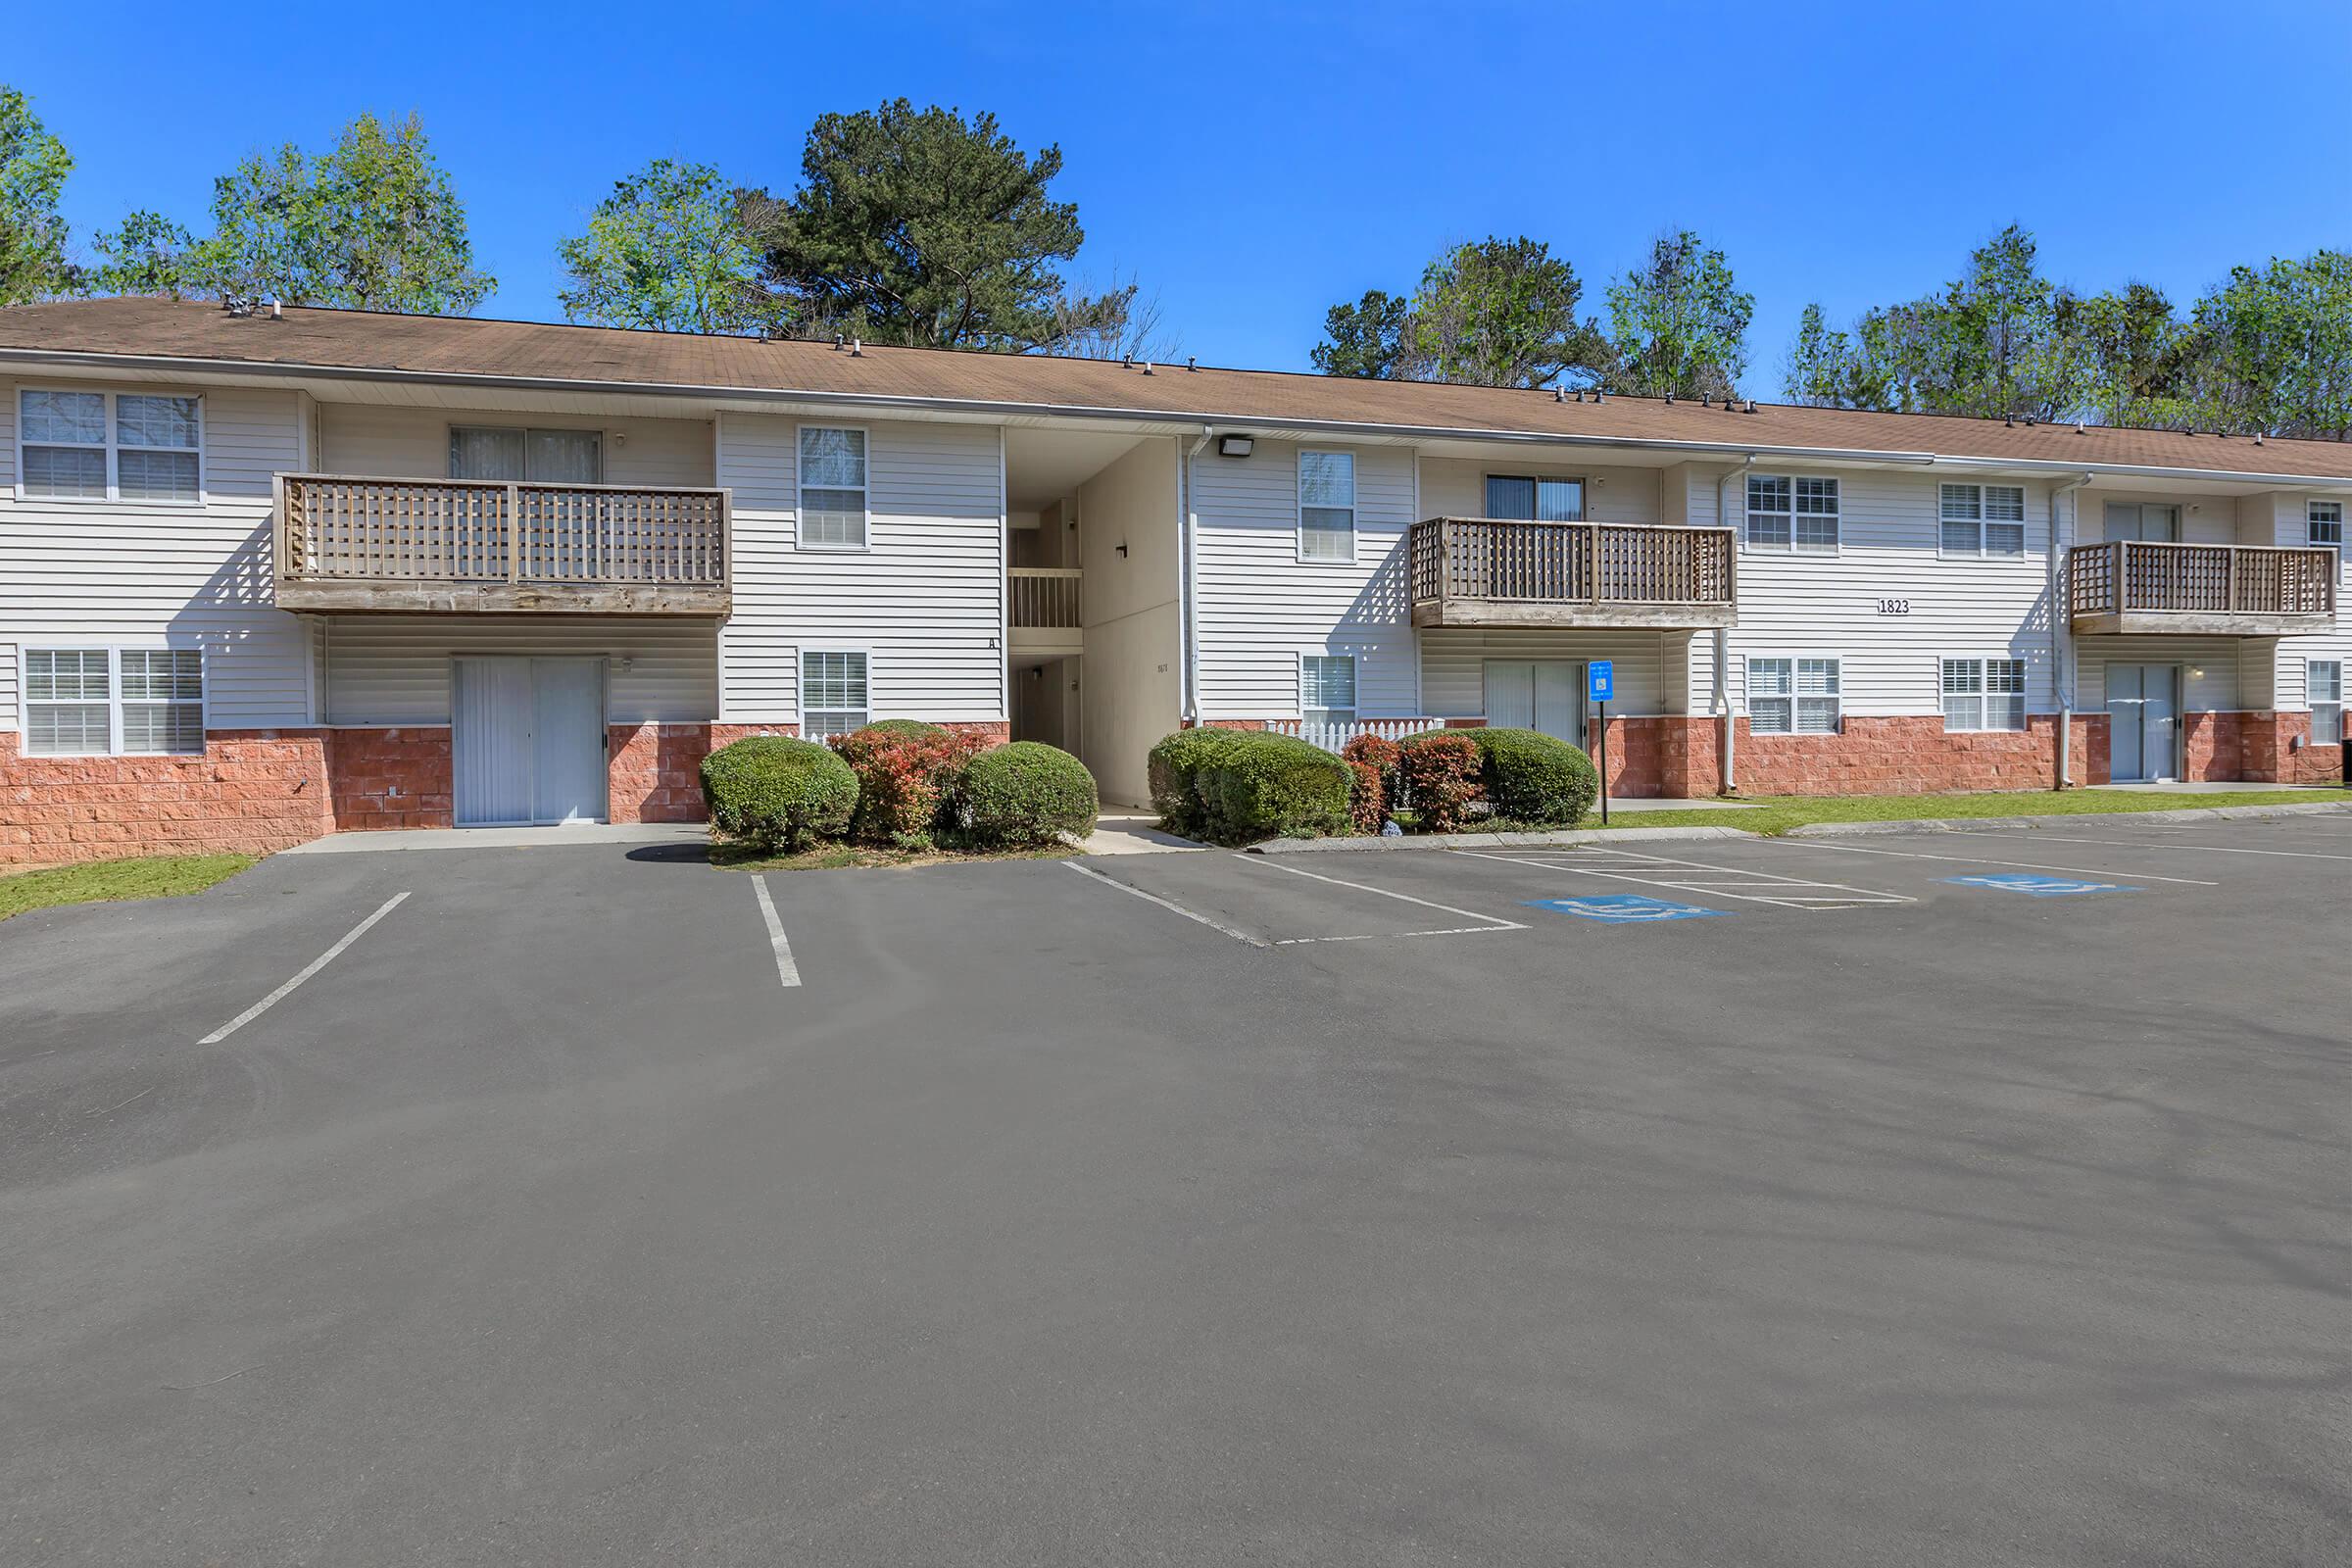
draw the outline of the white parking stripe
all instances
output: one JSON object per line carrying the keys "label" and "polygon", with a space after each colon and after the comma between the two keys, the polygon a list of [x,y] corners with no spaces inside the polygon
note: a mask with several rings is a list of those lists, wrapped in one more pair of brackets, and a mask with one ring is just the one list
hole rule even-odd
{"label": "white parking stripe", "polygon": [[2247,848],[2185,843],[2119,841],[2039,833],[2019,833],[1964,829],[1956,830],[1963,836],[1974,837],[2034,840],[2151,850],[2181,850],[2260,856],[2346,860],[2352,860],[2352,856],[2315,852]]}
{"label": "white parking stripe", "polygon": [[1154,904],[1250,946],[1264,948],[1270,945],[1267,941],[1227,925],[1159,896],[1093,870],[1070,860],[1058,862],[1066,868],[1108,886]]}
{"label": "white parking stripe", "polygon": [[1973,856],[1940,855],[1889,850],[1813,840],[1794,842],[1767,839],[1760,842],[1778,844],[1789,849],[1829,850],[1919,859],[2063,872],[2080,876],[2107,877],[2130,876],[2139,880],[2211,887],[2220,885],[2208,880],[2175,877],[2135,871],[2122,871],[1993,859]]}
{"label": "white parking stripe", "polygon": [[[1661,869],[1644,874],[1603,870],[1567,857],[1540,859],[1476,851],[1448,850],[1466,858],[1513,863],[1668,889],[1689,894],[1735,899],[1794,908],[1834,908],[1917,903],[1912,897],[1844,885],[1782,877],[1775,873],[1749,872],[1744,893],[1719,878],[1703,881]],[[1606,851],[1629,860],[1658,859],[1661,866],[1691,865],[1702,871],[1721,873],[1725,868]]]}
{"label": "white parking stripe", "polygon": [[1367,892],[1485,922],[1493,929],[1530,929],[1523,923],[1437,903],[1412,896],[1301,869],[1256,857],[1236,854],[1234,858],[1246,862],[1360,891]]}
{"label": "white parking stripe", "polygon": [[799,969],[781,923],[762,876],[755,873],[752,878],[762,916],[768,932],[781,985],[787,989],[802,986]]}
{"label": "white parking stripe", "polygon": [[197,1042],[206,1045],[218,1044],[266,1011],[306,982],[412,895],[404,890],[390,899],[297,974],[226,1024]]}
{"label": "white parking stripe", "polygon": [[1276,939],[1273,946],[1288,946],[1323,943],[1348,943],[1364,941],[1488,933],[1530,929],[1520,924],[1495,924],[1411,931],[1399,933],[1378,933]]}

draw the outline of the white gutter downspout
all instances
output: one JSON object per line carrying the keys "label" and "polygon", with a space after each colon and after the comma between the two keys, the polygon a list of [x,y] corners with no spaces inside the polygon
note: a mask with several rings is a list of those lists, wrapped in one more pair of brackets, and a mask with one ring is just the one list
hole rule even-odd
{"label": "white gutter downspout", "polygon": [[[2075,479],[2052,489],[2050,507],[2051,535],[2048,608],[2054,694],[2058,705],[2057,732],[2055,737],[2056,788],[2061,791],[2074,786],[2071,776],[2071,728],[2074,697],[2071,639],[2064,594],[2066,550],[2077,530],[2071,525],[2078,520],[2079,508],[2072,495],[2091,482],[2095,475],[2086,471]],[[2068,528],[2063,539],[2060,532],[2059,498],[2068,498]]]}
{"label": "white gutter downspout", "polygon": [[1196,549],[1198,522],[1193,478],[1193,462],[1213,436],[1213,427],[1203,424],[1200,435],[1183,455],[1179,471],[1180,584],[1180,611],[1181,668],[1180,718],[1188,726],[1199,720]]}
{"label": "white gutter downspout", "polygon": [[[1736,749],[1736,717],[1729,695],[1729,674],[1728,630],[1718,627],[1713,634],[1714,670],[1714,706],[1722,724],[1719,752],[1720,774],[1719,793],[1727,796],[1737,792]],[[1731,526],[1725,488],[1734,478],[1743,478],[1755,466],[1757,454],[1750,452],[1739,466],[1727,472],[1718,483],[1717,523],[1721,526]],[[1740,548],[1739,535],[1735,532],[1734,553]]]}

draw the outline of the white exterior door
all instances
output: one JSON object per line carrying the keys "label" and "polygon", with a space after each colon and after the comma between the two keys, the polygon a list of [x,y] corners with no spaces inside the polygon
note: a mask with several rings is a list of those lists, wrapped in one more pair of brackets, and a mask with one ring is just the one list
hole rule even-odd
{"label": "white exterior door", "polygon": [[2111,779],[2117,782],[2172,780],[2179,776],[2179,670],[2175,665],[2108,663],[2104,670],[2110,726]]}
{"label": "white exterior door", "polygon": [[1490,725],[1535,729],[1581,747],[1584,740],[1583,664],[1564,661],[1487,661],[1485,667],[1485,715]]}
{"label": "white exterior door", "polygon": [[466,657],[455,660],[453,752],[455,820],[462,826],[529,825],[604,819],[606,809],[603,663],[597,659]]}

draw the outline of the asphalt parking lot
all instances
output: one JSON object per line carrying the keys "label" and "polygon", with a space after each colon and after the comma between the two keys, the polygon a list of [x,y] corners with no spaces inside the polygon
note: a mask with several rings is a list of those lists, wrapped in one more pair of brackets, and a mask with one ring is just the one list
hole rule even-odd
{"label": "asphalt parking lot", "polygon": [[1082,1564],[2336,1564],[2352,1559],[2351,815],[2165,824],[2078,819],[1806,842],[1635,843],[1554,852],[1164,856],[749,877],[662,847],[286,857],[190,900],[44,911],[0,926],[0,1494],[9,1563]]}

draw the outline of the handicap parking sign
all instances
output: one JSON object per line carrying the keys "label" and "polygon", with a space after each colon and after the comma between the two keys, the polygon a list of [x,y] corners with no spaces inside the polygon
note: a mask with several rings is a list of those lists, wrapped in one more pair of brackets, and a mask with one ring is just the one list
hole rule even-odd
{"label": "handicap parking sign", "polygon": [[1587,666],[1589,683],[1588,700],[1596,704],[1610,702],[1613,698],[1613,661],[1592,661]]}
{"label": "handicap parking sign", "polygon": [[2007,872],[1946,877],[1947,882],[2044,897],[2136,891],[2142,890],[2135,887],[2026,872]]}
{"label": "handicap parking sign", "polygon": [[1730,912],[1629,894],[1610,894],[1557,899],[1527,901],[1527,906],[1552,910],[1607,923],[1641,923],[1725,915]]}

